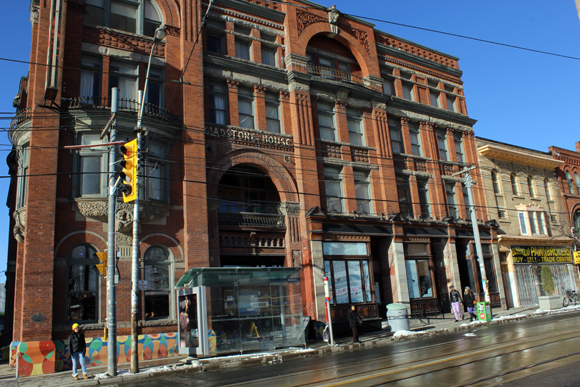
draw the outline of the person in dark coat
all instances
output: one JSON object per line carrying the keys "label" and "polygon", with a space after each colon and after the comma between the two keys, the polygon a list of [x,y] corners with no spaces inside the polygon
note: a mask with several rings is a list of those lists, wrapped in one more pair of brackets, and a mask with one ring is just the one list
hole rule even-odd
{"label": "person in dark coat", "polygon": [[451,302],[452,306],[452,309],[455,317],[455,321],[456,323],[459,319],[459,315],[463,319],[464,319],[464,315],[461,309],[460,310],[460,305],[462,302],[461,294],[454,287],[454,285],[450,285],[450,293],[449,298]]}
{"label": "person in dark coat", "polygon": [[84,359],[86,348],[86,341],[84,335],[80,330],[80,325],[76,323],[72,325],[73,331],[69,337],[68,341],[69,345],[69,351],[71,355],[72,363],[73,380],[78,380],[77,367],[77,362],[80,363],[83,375],[83,379],[89,379],[86,368]]}
{"label": "person in dark coat", "polygon": [[478,321],[477,320],[477,318],[473,312],[473,307],[476,299],[469,286],[466,286],[464,292],[463,300],[467,309],[467,311],[470,315],[470,322],[474,320]]}
{"label": "person in dark coat", "polygon": [[362,324],[362,320],[359,315],[356,309],[356,305],[352,305],[350,310],[348,311],[347,316],[348,321],[353,333],[353,343],[360,343],[359,339],[358,338],[358,326]]}

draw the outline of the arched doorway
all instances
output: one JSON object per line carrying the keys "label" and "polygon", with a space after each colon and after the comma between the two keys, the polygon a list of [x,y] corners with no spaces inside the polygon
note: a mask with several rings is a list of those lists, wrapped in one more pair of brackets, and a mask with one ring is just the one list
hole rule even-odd
{"label": "arched doorway", "polygon": [[252,166],[241,164],[231,168],[221,177],[217,193],[220,203],[218,214],[220,257],[220,267],[283,267],[285,260],[285,239],[286,227],[284,216],[280,210],[281,201],[277,188],[270,177],[263,171]]}

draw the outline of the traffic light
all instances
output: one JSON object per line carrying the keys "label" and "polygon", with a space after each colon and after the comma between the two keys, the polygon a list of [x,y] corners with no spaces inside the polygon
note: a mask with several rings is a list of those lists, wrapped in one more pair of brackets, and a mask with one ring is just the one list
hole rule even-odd
{"label": "traffic light", "polygon": [[121,184],[120,189],[123,194],[123,202],[129,202],[135,200],[137,197],[137,190],[136,179],[138,166],[137,163],[137,139],[135,139],[122,145],[120,149],[123,154],[124,159],[120,163],[122,167],[121,178],[123,179],[123,183]]}
{"label": "traffic light", "polygon": [[100,263],[96,265],[96,267],[102,275],[106,275],[107,273],[108,257],[108,253],[106,252],[98,252],[94,254],[95,258],[99,259]]}

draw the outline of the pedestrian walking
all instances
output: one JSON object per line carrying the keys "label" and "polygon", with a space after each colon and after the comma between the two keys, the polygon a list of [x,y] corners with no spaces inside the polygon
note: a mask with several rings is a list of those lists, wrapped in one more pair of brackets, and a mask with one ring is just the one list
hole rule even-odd
{"label": "pedestrian walking", "polygon": [[75,323],[72,326],[73,331],[69,337],[68,341],[69,345],[69,351],[71,355],[72,363],[72,376],[75,381],[79,380],[77,372],[77,362],[79,362],[81,366],[83,377],[83,379],[88,379],[89,377],[86,369],[84,357],[86,349],[86,343],[84,335],[80,330],[79,324]]}
{"label": "pedestrian walking", "polygon": [[466,286],[464,292],[463,300],[465,305],[467,309],[467,313],[471,314],[470,315],[470,322],[477,319],[474,313],[473,312],[473,308],[476,302],[476,299],[474,295],[469,286]]}
{"label": "pedestrian walking", "polygon": [[360,343],[359,339],[358,338],[358,326],[362,325],[362,320],[357,311],[355,305],[351,305],[351,310],[348,311],[347,316],[348,321],[353,333],[353,343]]}
{"label": "pedestrian walking", "polygon": [[452,308],[455,318],[455,322],[459,322],[459,317],[457,316],[461,316],[462,320],[464,319],[464,315],[460,308],[460,305],[462,302],[461,294],[454,287],[454,285],[450,285],[450,300],[452,304]]}

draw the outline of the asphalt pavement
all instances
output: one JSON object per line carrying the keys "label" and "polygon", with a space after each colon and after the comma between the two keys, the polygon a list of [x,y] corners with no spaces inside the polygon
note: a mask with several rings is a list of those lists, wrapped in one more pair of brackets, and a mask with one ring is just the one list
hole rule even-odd
{"label": "asphalt pavement", "polygon": [[580,305],[552,311],[540,311],[536,308],[515,308],[507,310],[493,309],[493,320],[489,322],[470,322],[466,320],[456,322],[452,313],[436,319],[410,319],[410,331],[391,332],[389,328],[378,330],[364,327],[359,335],[360,343],[352,343],[352,336],[338,335],[334,347],[321,340],[309,342],[306,348],[298,348],[282,349],[260,353],[251,353],[240,355],[199,359],[183,357],[176,357],[139,363],[140,372],[136,374],[129,373],[130,363],[118,364],[118,375],[114,377],[106,376],[107,366],[88,367],[88,372],[91,378],[87,380],[73,381],[71,370],[52,374],[22,378],[16,378],[14,369],[10,368],[7,361],[0,361],[0,384],[4,387],[15,386],[38,387],[58,387],[72,385],[117,385],[161,374],[180,372],[212,371],[264,364],[272,364],[293,359],[315,355],[322,356],[326,353],[348,350],[362,350],[373,347],[387,345],[396,342],[416,339],[466,330],[478,324],[497,324],[516,323],[521,319],[538,318],[547,315],[580,311]]}

